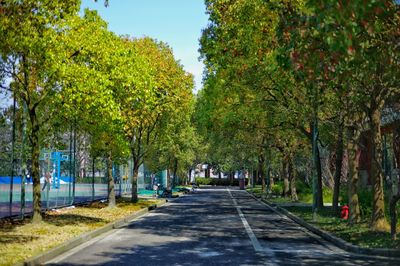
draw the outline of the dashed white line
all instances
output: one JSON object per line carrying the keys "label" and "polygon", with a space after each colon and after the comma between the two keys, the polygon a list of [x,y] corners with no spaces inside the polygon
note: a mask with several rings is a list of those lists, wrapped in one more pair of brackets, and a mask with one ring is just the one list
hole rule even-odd
{"label": "dashed white line", "polygon": [[265,252],[269,253],[268,255],[272,256],[274,255],[272,250],[271,249],[263,248],[258,240],[249,224],[240,208],[240,206],[238,205],[236,200],[232,195],[231,191],[228,188],[227,190],[232,200],[241,220],[248,235],[250,239],[254,249],[257,252]]}

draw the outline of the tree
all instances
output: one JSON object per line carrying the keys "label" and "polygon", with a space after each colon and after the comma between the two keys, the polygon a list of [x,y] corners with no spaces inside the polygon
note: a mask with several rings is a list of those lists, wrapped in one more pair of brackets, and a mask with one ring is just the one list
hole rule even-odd
{"label": "tree", "polygon": [[[280,3],[267,3],[263,1],[236,1],[234,5],[227,1],[206,1],[211,23],[203,32],[201,40],[201,52],[207,68],[204,94],[200,95],[204,114],[200,118],[203,125],[211,128],[204,133],[209,136],[209,140],[215,138],[210,146],[214,148],[212,154],[218,154],[215,150],[226,150],[221,157],[226,159],[231,154],[245,153],[248,155],[236,158],[238,162],[237,169],[241,169],[247,161],[258,161],[257,166],[248,166],[252,168],[257,168],[262,177],[262,187],[266,189],[265,178],[268,150],[278,146],[282,146],[282,140],[278,139],[284,135],[277,132],[291,132],[296,139],[304,132],[307,110],[302,99],[303,86],[297,84],[292,73],[280,68],[277,56],[279,51],[279,44],[276,30],[280,19],[281,7]],[[204,121],[203,117],[209,117],[208,122]],[[229,161],[237,161],[233,158]]]}
{"label": "tree", "polygon": [[121,90],[117,97],[121,105],[121,110],[124,123],[124,132],[130,148],[133,161],[132,196],[132,201],[137,202],[137,180],[139,167],[144,161],[152,146],[156,144],[163,133],[164,126],[169,122],[168,118],[175,110],[179,110],[179,105],[188,98],[181,95],[190,94],[193,85],[192,77],[186,73],[174,58],[171,49],[163,43],[159,43],[149,38],[138,39],[130,40],[126,38],[124,40],[126,48],[125,58],[120,67],[124,70],[116,78]]}
{"label": "tree", "polygon": [[59,107],[63,110],[61,120],[74,121],[74,126],[90,134],[92,153],[107,158],[108,194],[110,207],[115,207],[115,200],[114,179],[112,173],[113,163],[128,158],[127,144],[124,138],[123,122],[117,95],[120,91],[119,84],[115,82],[114,77],[119,75],[120,69],[115,67],[121,62],[124,51],[123,41],[107,29],[107,24],[93,11],[85,10],[83,18],[75,17],[68,22],[70,29],[64,39],[70,52],[75,51],[75,56],[69,59],[63,73],[63,84],[64,90],[59,94],[62,105]]}
{"label": "tree", "polygon": [[[399,53],[398,46],[394,39],[398,38],[399,12],[398,7],[394,1],[375,1],[366,3],[362,1],[342,2],[326,1],[322,4],[317,1],[310,1],[310,6],[314,7],[319,22],[323,23],[322,33],[322,39],[327,45],[331,57],[340,58],[339,68],[346,75],[346,79],[351,81],[346,92],[354,97],[352,103],[359,112],[351,123],[356,123],[358,118],[366,116],[369,129],[369,137],[372,148],[371,176],[373,183],[373,210],[371,220],[371,228],[378,230],[387,228],[387,223],[384,213],[383,178],[381,166],[382,150],[380,122],[382,110],[387,100],[399,91],[398,81],[392,78],[398,74],[398,59]],[[332,69],[335,74],[339,72]]]}
{"label": "tree", "polygon": [[40,181],[39,170],[39,150],[43,125],[47,123],[53,112],[51,108],[55,94],[61,90],[59,77],[60,67],[64,59],[63,47],[59,40],[65,29],[61,28],[60,24],[79,11],[79,1],[39,1],[30,0],[21,2],[19,1],[6,1],[1,2],[0,23],[0,34],[2,41],[0,45],[0,51],[3,61],[3,70],[14,82],[10,89],[14,97],[20,100],[26,107],[29,117],[28,135],[31,145],[31,173],[33,181],[33,222],[41,221]]}

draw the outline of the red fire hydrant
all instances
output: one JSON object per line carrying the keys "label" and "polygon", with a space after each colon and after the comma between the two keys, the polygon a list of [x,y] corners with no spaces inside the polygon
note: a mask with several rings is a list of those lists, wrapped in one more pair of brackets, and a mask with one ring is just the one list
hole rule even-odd
{"label": "red fire hydrant", "polygon": [[347,205],[343,205],[345,206],[342,206],[341,211],[341,218],[347,220],[349,215],[349,207]]}

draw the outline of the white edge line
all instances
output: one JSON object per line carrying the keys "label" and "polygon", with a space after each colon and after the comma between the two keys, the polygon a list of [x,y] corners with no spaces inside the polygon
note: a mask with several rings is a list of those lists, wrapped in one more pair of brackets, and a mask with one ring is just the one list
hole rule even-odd
{"label": "white edge line", "polygon": [[237,203],[235,197],[234,199],[229,189],[227,189],[228,192],[238,212],[240,218],[250,239],[254,249],[256,252],[260,252],[264,250],[263,249],[247,221],[245,217]]}

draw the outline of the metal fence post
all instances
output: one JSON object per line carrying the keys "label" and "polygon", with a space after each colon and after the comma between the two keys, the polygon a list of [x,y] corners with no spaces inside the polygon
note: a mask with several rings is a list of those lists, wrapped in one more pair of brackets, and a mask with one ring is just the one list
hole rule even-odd
{"label": "metal fence post", "polygon": [[95,197],[95,158],[93,155],[92,162],[92,201],[94,201]]}
{"label": "metal fence post", "polygon": [[72,192],[72,200],[71,204],[74,204],[75,200],[75,194],[76,176],[76,121],[74,122],[73,139],[73,175]]}
{"label": "metal fence post", "polygon": [[68,191],[69,203],[72,204],[73,202],[71,192],[72,174],[73,176],[72,169],[72,165],[73,161],[72,154],[72,148],[73,140],[72,131],[73,129],[72,124],[71,122],[70,131],[69,156],[69,182],[68,187],[69,193]]}
{"label": "metal fence post", "polygon": [[9,208],[10,216],[12,216],[12,209],[13,195],[13,191],[15,168],[14,148],[15,142],[15,122],[16,104],[16,100],[14,95],[13,100],[13,111],[12,120],[13,118],[12,125],[12,138],[11,157],[11,167],[10,186],[10,191],[9,195],[10,199],[9,204]]}

